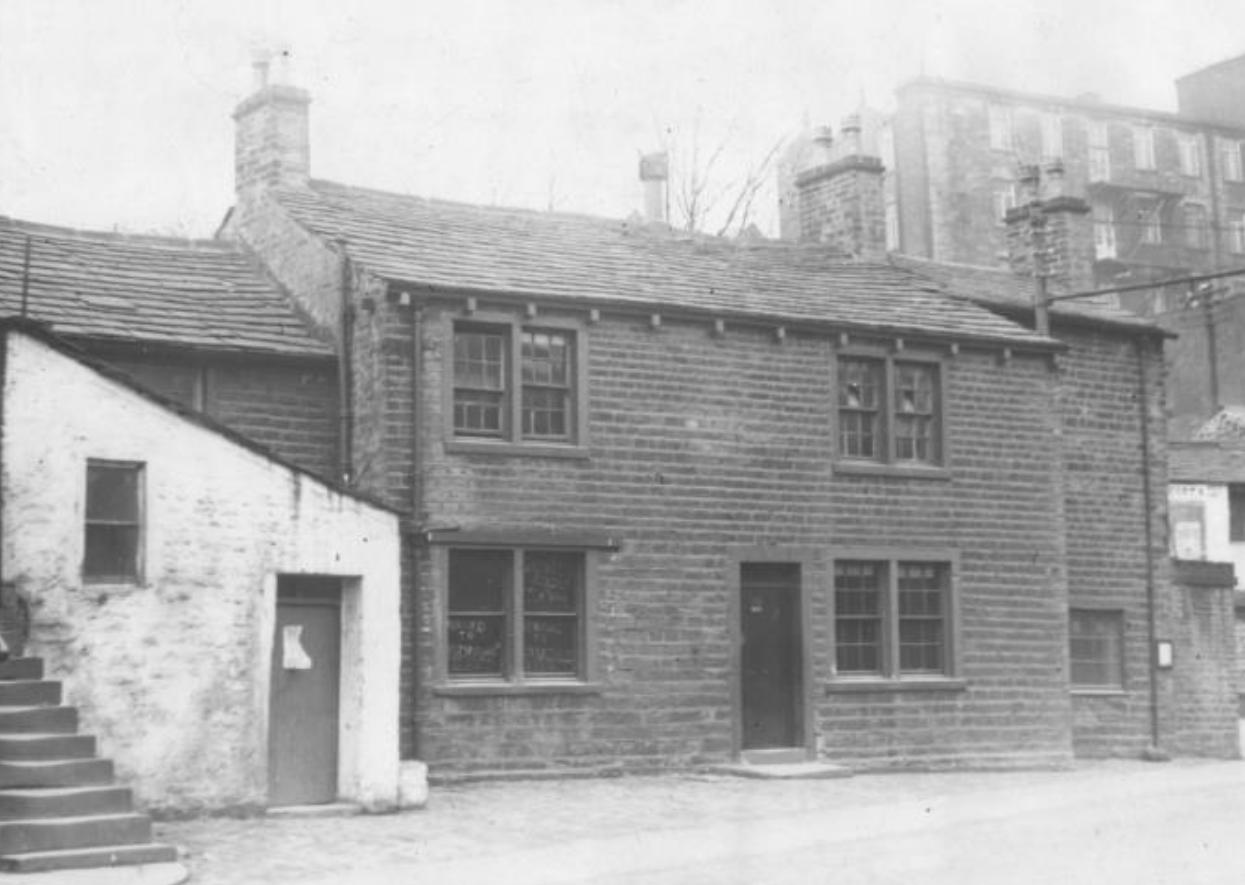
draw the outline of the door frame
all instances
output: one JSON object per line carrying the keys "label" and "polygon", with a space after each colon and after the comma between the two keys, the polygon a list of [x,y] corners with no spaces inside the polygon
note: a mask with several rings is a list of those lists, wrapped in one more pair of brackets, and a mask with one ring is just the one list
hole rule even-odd
{"label": "door frame", "polygon": [[742,759],[743,751],[742,645],[743,641],[741,600],[741,564],[749,563],[794,564],[800,568],[799,603],[795,608],[797,632],[800,638],[800,655],[797,664],[800,675],[800,691],[793,694],[798,705],[797,749],[802,749],[807,759],[815,758],[816,722],[812,636],[812,609],[810,588],[818,571],[819,556],[814,548],[769,546],[732,548],[727,557],[728,628],[730,639],[730,690],[732,710],[731,756],[735,760]]}

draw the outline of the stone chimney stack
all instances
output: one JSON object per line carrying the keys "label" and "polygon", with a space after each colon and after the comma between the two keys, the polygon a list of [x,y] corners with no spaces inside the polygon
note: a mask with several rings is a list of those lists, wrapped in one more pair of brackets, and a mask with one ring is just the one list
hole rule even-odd
{"label": "stone chimney stack", "polygon": [[1083,198],[1066,194],[1063,164],[1057,161],[1042,169],[1037,166],[1023,166],[1019,172],[1023,203],[1008,211],[1005,218],[1009,265],[1020,276],[1032,277],[1036,274],[1046,278],[1048,295],[1087,291],[1094,287],[1094,259],[1093,225],[1090,206]]}
{"label": "stone chimney stack", "polygon": [[798,195],[799,237],[802,242],[819,242],[834,246],[853,257],[866,260],[879,260],[886,254],[883,178],[884,169],[880,157],[867,154],[862,146],[860,117],[852,114],[843,121],[840,140],[834,142],[827,128],[819,131],[814,141],[817,148],[817,165],[799,174],[796,179]]}
{"label": "stone chimney stack", "polygon": [[669,171],[669,156],[665,151],[641,156],[639,174],[644,190],[645,219],[650,222],[666,223],[668,219],[667,199]]}
{"label": "stone chimney stack", "polygon": [[270,186],[301,186],[307,183],[309,176],[309,112],[310,96],[305,90],[282,83],[272,82],[272,53],[256,54],[253,64],[253,93],[239,104],[233,114],[235,122],[235,187],[239,194]]}

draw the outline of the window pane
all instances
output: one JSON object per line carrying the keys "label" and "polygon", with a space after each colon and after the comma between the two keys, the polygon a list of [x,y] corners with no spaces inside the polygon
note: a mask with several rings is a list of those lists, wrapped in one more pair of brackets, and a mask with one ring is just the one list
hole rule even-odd
{"label": "window pane", "polygon": [[528,613],[574,613],[578,610],[579,588],[582,571],[582,554],[539,551],[528,551],[524,559],[524,610]]}
{"label": "window pane", "polygon": [[1071,683],[1075,686],[1103,687],[1116,688],[1122,687],[1123,616],[1119,611],[1108,611],[1072,610],[1070,614],[1070,639]]}
{"label": "window pane", "polygon": [[499,436],[502,432],[502,415],[503,397],[501,393],[492,393],[481,391],[472,391],[456,390],[454,396],[454,426],[457,433],[486,436]]}
{"label": "window pane", "polygon": [[894,426],[896,460],[935,463],[939,456],[937,449],[937,367],[932,365],[907,363],[895,363]]}
{"label": "window pane", "polygon": [[86,528],[83,572],[86,577],[97,578],[134,579],[137,575],[139,528],[135,525],[87,524]]}
{"label": "window pane", "polygon": [[841,561],[835,564],[835,618],[836,666],[840,673],[881,672],[881,596],[884,571],[881,562]]}
{"label": "window pane", "polygon": [[536,437],[566,437],[568,433],[568,394],[566,390],[542,388],[525,387],[523,391],[522,414],[524,435]]}
{"label": "window pane", "polygon": [[505,335],[501,333],[463,330],[456,330],[454,339],[455,357],[454,383],[456,387],[464,387],[498,390],[504,389],[504,365]]}
{"label": "window pane", "polygon": [[131,466],[89,464],[87,474],[86,519],[93,521],[126,522],[137,523],[139,518],[138,492],[139,484],[139,468]]}
{"label": "window pane", "polygon": [[569,361],[571,333],[544,331],[524,331],[522,341],[522,375],[524,383],[551,386],[566,386],[569,382]]}
{"label": "window pane", "polygon": [[469,616],[450,616],[448,628],[448,670],[450,674],[491,675],[503,675],[503,663],[505,659],[504,616],[473,615]]}
{"label": "window pane", "polygon": [[898,567],[898,593],[901,672],[943,672],[945,668],[945,604],[946,566],[941,563],[900,563]]}
{"label": "window pane", "polygon": [[506,596],[511,582],[513,555],[509,550],[451,550],[450,554],[449,571],[449,612],[454,613],[473,613],[504,614],[506,607]]}
{"label": "window pane", "polygon": [[574,674],[578,672],[578,618],[572,615],[525,616],[524,634],[523,665],[527,674]]}
{"label": "window pane", "polygon": [[877,458],[881,456],[879,433],[884,373],[884,363],[880,360],[845,358],[838,361],[839,443],[839,454],[844,457]]}

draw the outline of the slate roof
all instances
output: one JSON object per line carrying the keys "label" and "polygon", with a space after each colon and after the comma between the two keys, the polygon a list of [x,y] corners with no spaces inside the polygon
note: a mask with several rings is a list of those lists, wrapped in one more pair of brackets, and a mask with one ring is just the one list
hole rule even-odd
{"label": "slate roof", "polygon": [[1245,442],[1245,406],[1223,406],[1217,413],[1196,429],[1192,438],[1199,441],[1218,441],[1237,440]]}
{"label": "slate roof", "polygon": [[[943,262],[907,255],[891,254],[891,264],[913,271],[938,282],[954,294],[965,297],[984,306],[1032,310],[1034,287],[1032,279],[1018,276],[1007,269]],[[1124,329],[1165,334],[1156,322],[1095,299],[1056,301],[1051,306],[1052,316],[1114,326]]]}
{"label": "slate roof", "polygon": [[28,318],[50,324],[58,334],[74,337],[191,348],[301,356],[330,356],[332,346],[315,335],[311,326],[276,285],[267,280],[250,258],[233,246],[217,241],[192,241],[80,231],[22,222],[0,216],[0,316],[19,315],[26,239],[31,240],[28,304]]}
{"label": "slate roof", "polygon": [[1168,474],[1170,482],[1227,483],[1245,483],[1245,439],[1232,442],[1206,441],[1182,442],[1172,442],[1168,444],[1169,461]]}
{"label": "slate roof", "polygon": [[1043,347],[1058,344],[965,299],[948,298],[940,286],[904,268],[885,263],[851,262],[831,248],[770,241],[746,242],[672,232],[669,228],[579,215],[476,206],[383,192],[315,180],[306,188],[279,188],[270,192],[298,223],[326,240],[345,239],[351,256],[376,275],[417,288],[567,299],[599,305],[678,309],[730,317],[752,318]]}

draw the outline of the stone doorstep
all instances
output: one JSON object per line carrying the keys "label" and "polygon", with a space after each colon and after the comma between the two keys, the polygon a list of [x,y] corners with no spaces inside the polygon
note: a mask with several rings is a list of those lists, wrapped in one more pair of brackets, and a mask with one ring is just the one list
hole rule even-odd
{"label": "stone doorstep", "polygon": [[123,866],[64,869],[51,869],[34,872],[0,872],[0,881],[7,885],[181,885],[189,880],[190,872],[183,863],[176,861],[164,861]]}
{"label": "stone doorstep", "polygon": [[845,766],[812,761],[803,762],[786,762],[757,764],[745,762],[712,766],[707,770],[716,773],[758,779],[827,779],[853,777],[854,771]]}
{"label": "stone doorstep", "polygon": [[318,818],[352,816],[361,814],[363,810],[361,806],[353,803],[341,802],[319,804],[270,807],[265,810],[264,814],[269,817],[282,818]]}

